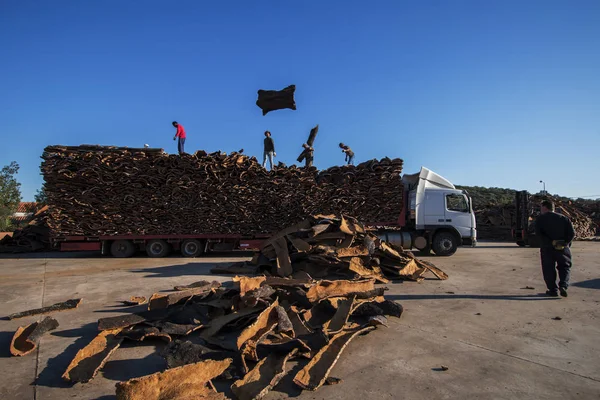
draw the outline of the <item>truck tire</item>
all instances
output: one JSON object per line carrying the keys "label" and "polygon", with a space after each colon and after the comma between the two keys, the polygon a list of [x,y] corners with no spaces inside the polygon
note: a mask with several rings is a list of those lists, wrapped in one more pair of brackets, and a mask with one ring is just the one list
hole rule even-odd
{"label": "truck tire", "polygon": [[135,245],[129,240],[116,240],[111,244],[110,248],[110,252],[113,257],[122,258],[127,258],[131,257],[135,254],[136,250]]}
{"label": "truck tire", "polygon": [[146,246],[146,252],[149,257],[157,258],[166,257],[170,252],[170,246],[165,240],[159,239],[149,240]]}
{"label": "truck tire", "polygon": [[201,256],[204,252],[205,244],[199,240],[193,239],[188,239],[183,241],[180,248],[181,254],[185,257],[196,257]]}
{"label": "truck tire", "polygon": [[456,235],[450,232],[444,231],[438,233],[434,236],[432,244],[432,248],[434,252],[437,256],[448,256],[453,255],[456,251],[459,243]]}

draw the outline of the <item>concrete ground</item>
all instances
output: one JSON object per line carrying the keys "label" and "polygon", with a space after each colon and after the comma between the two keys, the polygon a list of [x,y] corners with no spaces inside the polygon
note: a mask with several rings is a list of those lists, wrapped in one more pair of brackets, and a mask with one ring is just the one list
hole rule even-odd
{"label": "concrete ground", "polygon": [[[351,342],[331,374],[343,379],[343,384],[323,387],[316,392],[299,392],[287,378],[266,398],[333,399],[588,399],[600,399],[600,243],[577,242],[573,247],[574,263],[569,299],[540,296],[545,291],[537,250],[501,243],[485,243],[477,248],[465,248],[448,258],[428,258],[451,276],[447,281],[430,280],[389,284],[388,297],[401,303],[406,310],[401,319],[390,319],[390,328],[381,328]],[[0,399],[114,399],[116,382],[162,370],[166,365],[155,352],[162,342],[150,341],[141,345],[125,344],[117,350],[97,377],[87,384],[67,385],[59,378],[76,352],[95,336],[97,319],[126,311],[118,302],[132,295],[145,295],[202,279],[229,280],[226,276],[210,276],[208,270],[215,264],[236,261],[235,257],[193,259],[174,258],[160,259],[116,259],[53,254],[30,256],[0,256],[0,316],[82,296],[83,302],[78,309],[52,314],[60,323],[59,328],[43,338],[38,351],[23,357],[10,357],[9,341],[18,326],[34,322],[36,317],[0,321]],[[442,365],[449,367],[447,371],[439,370]]]}

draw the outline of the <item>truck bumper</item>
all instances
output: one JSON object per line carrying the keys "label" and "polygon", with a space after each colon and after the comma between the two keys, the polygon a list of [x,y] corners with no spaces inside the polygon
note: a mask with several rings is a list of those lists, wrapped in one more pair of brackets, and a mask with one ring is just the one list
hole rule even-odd
{"label": "truck bumper", "polygon": [[477,242],[476,238],[463,238],[462,240],[462,244],[463,246],[467,246],[476,247]]}
{"label": "truck bumper", "polygon": [[463,245],[467,246],[476,247],[477,243],[477,232],[475,228],[471,228],[470,235],[470,237],[468,238],[463,238]]}

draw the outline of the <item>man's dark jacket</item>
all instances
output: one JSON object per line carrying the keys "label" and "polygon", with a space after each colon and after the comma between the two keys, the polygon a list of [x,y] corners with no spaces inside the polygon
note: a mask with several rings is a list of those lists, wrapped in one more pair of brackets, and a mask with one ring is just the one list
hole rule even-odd
{"label": "man's dark jacket", "polygon": [[545,214],[541,215],[536,219],[535,226],[536,235],[540,236],[541,242],[541,248],[553,248],[552,241],[557,240],[561,240],[568,244],[572,242],[575,236],[574,228],[570,220],[566,216],[553,212],[548,212]]}
{"label": "man's dark jacket", "polygon": [[274,142],[272,138],[270,137],[265,137],[264,142],[264,152],[266,153],[271,152],[275,152]]}

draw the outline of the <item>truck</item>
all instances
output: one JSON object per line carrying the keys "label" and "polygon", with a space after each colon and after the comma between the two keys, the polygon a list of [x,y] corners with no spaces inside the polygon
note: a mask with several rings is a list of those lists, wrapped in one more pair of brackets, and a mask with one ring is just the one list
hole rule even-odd
{"label": "truck", "polygon": [[[406,174],[401,177],[404,189],[403,208],[398,212],[399,220],[377,224],[370,224],[369,228],[373,230],[380,239],[388,241],[407,249],[415,248],[424,253],[432,252],[438,256],[451,256],[461,245],[475,246],[477,241],[475,216],[469,194],[463,190],[459,190],[448,180],[423,166],[417,174]],[[67,236],[53,238],[53,244],[61,251],[101,251],[103,255],[111,255],[115,257],[131,257],[142,250],[150,257],[164,257],[175,251],[186,257],[197,257],[212,251],[238,251],[259,249],[261,245],[270,235],[256,235],[218,234],[208,232],[200,234],[131,235]]]}
{"label": "truck", "polygon": [[466,190],[458,190],[451,182],[425,167],[421,167],[420,172],[413,174],[405,174],[402,179],[405,192],[404,199],[404,209],[401,213],[396,230],[388,229],[378,232],[378,236],[382,239],[401,246],[406,249],[416,248],[423,254],[428,254],[432,251],[436,256],[449,256],[455,253],[459,246],[476,246],[477,240],[476,221],[472,206],[472,200]]}

